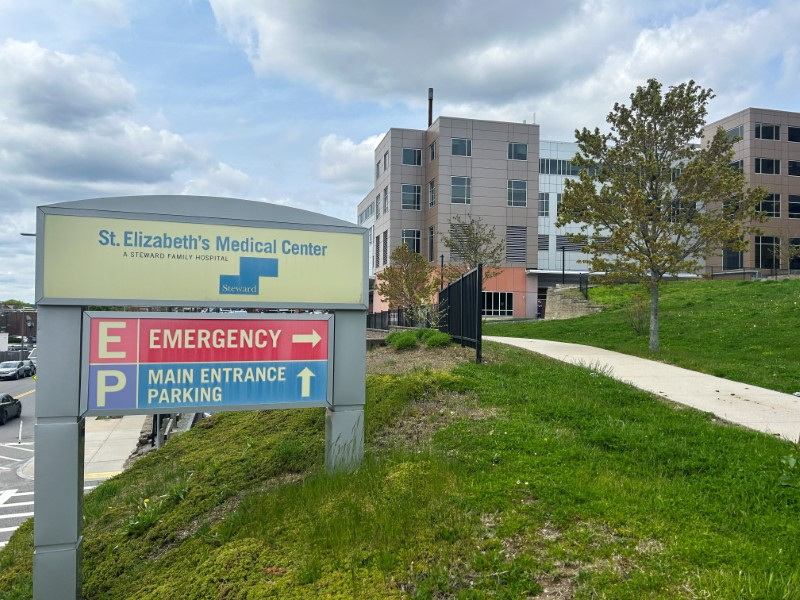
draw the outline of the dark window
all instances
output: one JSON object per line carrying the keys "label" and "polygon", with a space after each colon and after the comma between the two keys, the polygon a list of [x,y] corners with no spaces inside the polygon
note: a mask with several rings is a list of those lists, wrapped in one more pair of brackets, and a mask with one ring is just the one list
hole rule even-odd
{"label": "dark window", "polygon": [[518,160],[527,161],[527,143],[508,143],[508,160]]}
{"label": "dark window", "polygon": [[430,161],[434,161],[436,157],[436,143],[434,140],[429,146],[429,159]]}
{"label": "dark window", "polygon": [[374,256],[374,265],[376,269],[380,266],[380,234],[375,237]]}
{"label": "dark window", "polygon": [[740,251],[734,251],[725,249],[727,250],[723,250],[723,264],[722,266],[723,270],[741,269],[743,265],[743,253]]}
{"label": "dark window", "polygon": [[388,186],[384,188],[383,193],[383,211],[385,215],[388,212],[389,208],[389,201]]}
{"label": "dark window", "polygon": [[756,123],[755,130],[755,138],[759,139],[776,140],[780,140],[780,125],[764,123]]}
{"label": "dark window", "polygon": [[789,243],[790,248],[789,269],[796,270],[800,269],[800,238],[790,238]]}
{"label": "dark window", "polygon": [[375,204],[375,214],[376,220],[380,215],[380,195],[379,193],[376,197]]}
{"label": "dark window", "polygon": [[483,308],[482,312],[483,316],[513,316],[513,292],[483,292]]}
{"label": "dark window", "polygon": [[517,207],[523,207],[527,206],[527,181],[521,180],[508,180],[507,185],[507,202],[508,206]]}
{"label": "dark window", "polygon": [[436,192],[435,179],[429,180],[429,206],[433,207],[436,203]]}
{"label": "dark window", "polygon": [[430,225],[429,229],[428,250],[429,257],[429,261],[435,260],[435,227]]}
{"label": "dark window", "polygon": [[385,151],[383,159],[384,170],[387,170],[389,167],[389,151]]}
{"label": "dark window", "polygon": [[471,156],[471,140],[462,138],[453,138],[451,151],[452,155],[465,156]]}
{"label": "dark window", "polygon": [[743,171],[743,160],[738,160],[730,163],[730,165],[729,165],[732,169],[737,170],[741,172]]}
{"label": "dark window", "polygon": [[796,161],[788,160],[788,175],[793,176],[800,176],[800,161]]}
{"label": "dark window", "polygon": [[728,138],[734,139],[734,140],[743,138],[743,125],[738,126],[731,129],[727,130],[726,135],[727,133]]}
{"label": "dark window", "polygon": [[780,238],[771,236],[756,236],[755,241],[755,267],[762,269],[780,269]]}
{"label": "dark window", "polygon": [[788,217],[793,218],[800,219],[800,195],[788,195]]}
{"label": "dark window", "polygon": [[788,142],[800,142],[800,127],[791,127],[791,126],[787,128],[788,132]]}
{"label": "dark window", "polygon": [[421,193],[419,185],[407,184],[402,184],[401,189],[402,189],[401,198],[401,209],[420,210],[420,199]]}
{"label": "dark window", "polygon": [[762,158],[755,158],[755,173],[762,174],[780,174],[780,159]]}
{"label": "dark window", "polygon": [[526,258],[527,232],[527,227],[521,226],[506,226],[506,261],[513,263],[526,263]]}
{"label": "dark window", "polygon": [[382,253],[382,265],[386,265],[388,261],[388,231],[383,232]]}
{"label": "dark window", "polygon": [[409,249],[417,253],[420,253],[420,231],[415,229],[402,229],[402,243],[408,246]]}
{"label": "dark window", "polygon": [[776,194],[772,193],[767,195],[765,199],[758,205],[758,210],[765,213],[769,217],[780,217],[780,194]]}
{"label": "dark window", "polygon": [[403,148],[403,164],[406,165],[421,166],[421,149]]}
{"label": "dark window", "polygon": [[467,177],[451,177],[451,203],[467,204],[471,204],[471,178]]}

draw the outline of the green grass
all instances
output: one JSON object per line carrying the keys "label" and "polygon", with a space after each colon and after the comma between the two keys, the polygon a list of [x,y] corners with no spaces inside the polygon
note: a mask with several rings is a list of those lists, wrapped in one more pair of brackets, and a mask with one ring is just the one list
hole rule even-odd
{"label": "green grass", "polygon": [[[137,462],[130,470],[100,486],[87,497],[82,591],[86,599],[393,598],[524,598],[561,585],[574,598],[749,598],[788,599],[800,596],[800,485],[788,456],[797,454],[792,446],[773,437],[714,423],[709,415],[676,407],[606,377],[512,348],[487,343],[484,365],[465,364],[452,372],[367,377],[367,460],[355,473],[329,475],[321,468],[324,424],[321,410],[221,413]],[[0,598],[30,598],[32,529],[29,521],[0,553]],[[433,436],[402,444],[410,423],[435,429]],[[440,410],[422,410],[433,402]]]}
{"label": "green grass", "polygon": [[667,283],[662,287],[660,307],[660,351],[654,354],[648,351],[649,313],[645,314],[645,330],[638,336],[628,317],[636,305],[635,296],[643,291],[635,285],[592,288],[589,295],[592,302],[608,306],[602,313],[568,320],[519,323],[487,323],[483,330],[484,335],[540,338],[591,345],[634,355],[652,358],[702,372],[789,393],[800,391],[800,355],[798,351],[797,332],[800,321],[800,279],[777,281],[688,281]]}

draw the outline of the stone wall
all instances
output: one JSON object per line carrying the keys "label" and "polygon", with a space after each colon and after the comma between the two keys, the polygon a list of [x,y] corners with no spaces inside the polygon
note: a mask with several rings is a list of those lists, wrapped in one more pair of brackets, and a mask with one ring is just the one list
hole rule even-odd
{"label": "stone wall", "polygon": [[573,318],[595,313],[600,311],[602,307],[594,305],[583,297],[578,286],[566,284],[557,284],[555,288],[548,288],[545,316],[545,320],[559,320]]}

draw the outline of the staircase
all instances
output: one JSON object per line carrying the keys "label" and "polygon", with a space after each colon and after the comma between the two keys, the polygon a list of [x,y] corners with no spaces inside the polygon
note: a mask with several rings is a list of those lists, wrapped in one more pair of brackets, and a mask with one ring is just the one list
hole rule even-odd
{"label": "staircase", "polygon": [[555,288],[548,288],[545,316],[545,320],[560,320],[578,317],[599,312],[603,307],[594,305],[583,297],[577,285],[563,284],[557,284]]}

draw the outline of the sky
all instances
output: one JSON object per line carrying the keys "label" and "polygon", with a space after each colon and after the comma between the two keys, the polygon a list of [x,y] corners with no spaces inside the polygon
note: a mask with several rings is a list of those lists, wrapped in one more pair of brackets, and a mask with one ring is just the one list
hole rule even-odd
{"label": "sky", "polygon": [[635,88],[655,76],[665,87],[692,80],[716,93],[708,108],[708,122],[750,106],[800,112],[800,13],[795,0],[733,0],[726,2],[694,0],[406,0],[402,3],[380,0],[0,0],[0,298],[34,302],[35,238],[19,234],[35,231],[35,206],[110,195],[185,194],[240,198],[292,206],[355,222],[357,203],[372,190],[374,148],[390,127],[426,129],[428,87],[434,87],[434,115],[538,123],[542,140],[574,141],[575,128],[606,129],[605,118],[616,102],[626,103]]}

